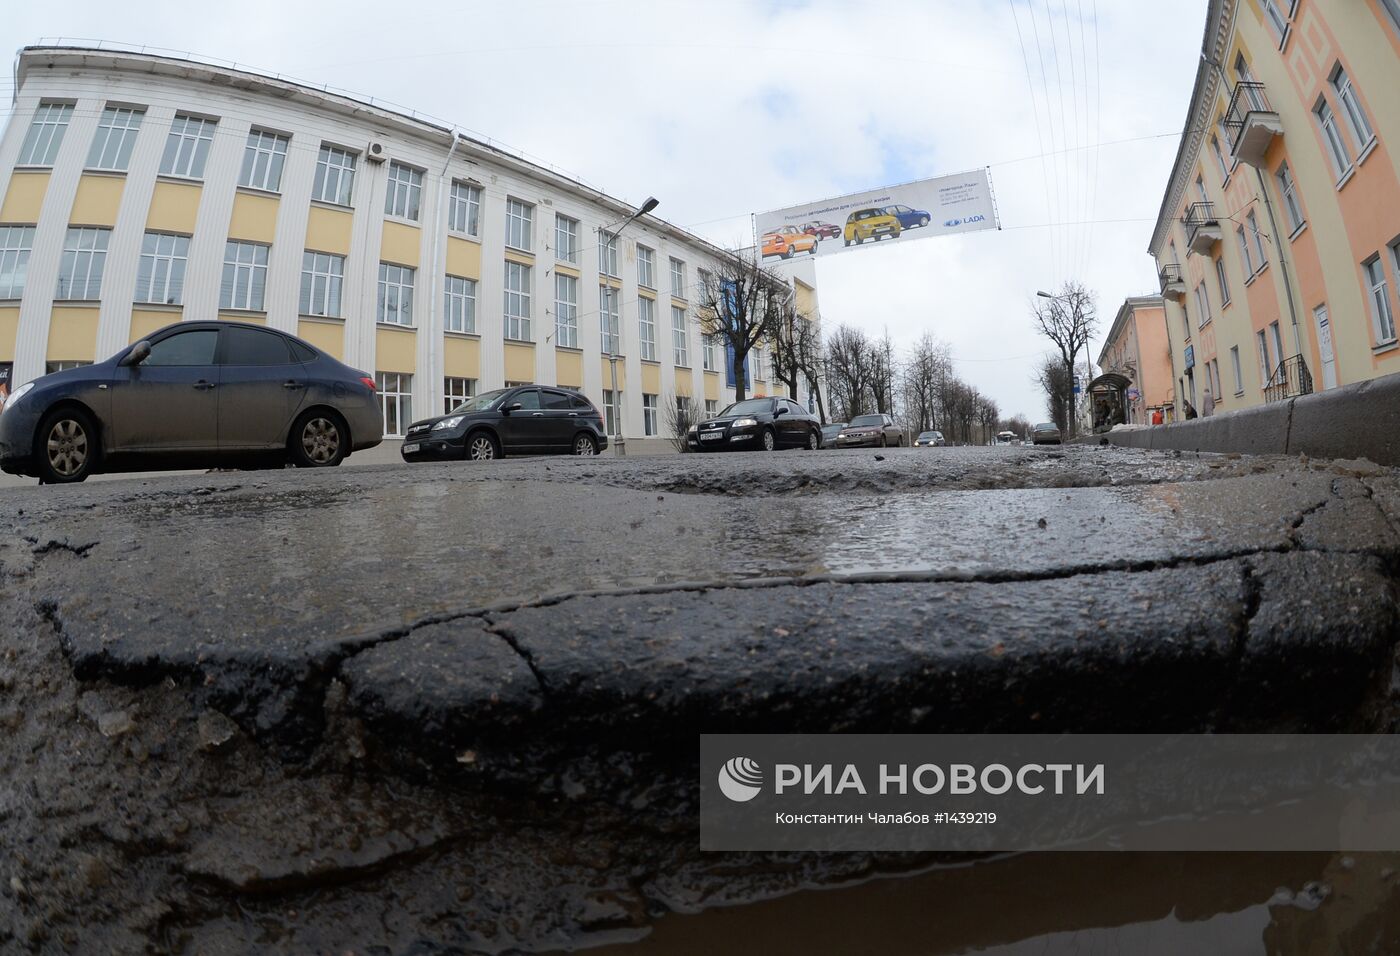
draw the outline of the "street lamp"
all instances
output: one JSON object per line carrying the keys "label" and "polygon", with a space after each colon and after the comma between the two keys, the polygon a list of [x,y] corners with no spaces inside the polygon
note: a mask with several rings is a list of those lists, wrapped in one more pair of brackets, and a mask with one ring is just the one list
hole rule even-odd
{"label": "street lamp", "polygon": [[[1084,341],[1086,364],[1086,376],[1084,390],[1084,399],[1086,410],[1090,407],[1090,399],[1088,391],[1089,381],[1092,377],[1092,367],[1087,336],[1086,335]],[[1037,290],[1036,295],[1043,298],[1059,301],[1072,298],[1068,295],[1055,295],[1042,290]]]}
{"label": "street lamp", "polygon": [[[613,445],[618,456],[625,456],[625,439],[622,434],[621,423],[622,412],[619,395],[617,375],[617,348],[620,337],[620,309],[619,312],[619,329],[610,331],[610,364],[612,401],[614,417],[613,424]],[[604,241],[602,245],[605,254],[626,227],[642,215],[651,212],[660,202],[654,197],[648,197],[637,211],[625,219],[618,228],[600,227],[599,232]],[[604,283],[604,319],[612,314],[613,289],[610,281]],[[600,272],[604,264],[600,262]]]}

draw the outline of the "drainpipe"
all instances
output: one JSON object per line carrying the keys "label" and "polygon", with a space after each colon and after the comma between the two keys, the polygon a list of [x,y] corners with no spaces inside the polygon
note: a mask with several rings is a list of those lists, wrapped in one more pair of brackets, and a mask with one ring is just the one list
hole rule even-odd
{"label": "drainpipe", "polygon": [[439,307],[442,297],[441,284],[445,282],[445,270],[439,266],[439,258],[444,227],[443,217],[451,195],[444,197],[444,190],[448,182],[448,170],[460,138],[454,127],[452,131],[452,142],[439,176],[439,196],[435,208],[434,227],[431,246],[432,250],[431,261],[434,273],[430,280],[430,298],[428,318],[428,354],[429,396],[435,389],[434,382],[442,380],[436,373],[436,362],[442,331],[437,326]]}
{"label": "drainpipe", "polygon": [[1278,239],[1281,235],[1278,224],[1262,171],[1257,168],[1255,170],[1260,192],[1269,220],[1271,233],[1278,256],[1294,331],[1295,345],[1295,354],[1301,354],[1302,348],[1297,308],[1287,262],[1286,249]]}

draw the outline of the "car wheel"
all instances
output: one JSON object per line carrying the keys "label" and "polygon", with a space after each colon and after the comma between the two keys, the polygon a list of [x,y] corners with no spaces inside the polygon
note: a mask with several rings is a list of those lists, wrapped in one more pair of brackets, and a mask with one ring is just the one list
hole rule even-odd
{"label": "car wheel", "polygon": [[814,241],[809,250],[809,256],[816,256],[819,243]]}
{"label": "car wheel", "polygon": [[849,239],[844,239],[844,245],[845,247],[849,247],[852,243],[853,242]]}
{"label": "car wheel", "polygon": [[770,452],[775,450],[776,446],[776,439],[773,430],[766,428],[762,434],[761,440],[764,451]]}
{"label": "car wheel", "polygon": [[879,439],[878,447],[882,448],[886,448],[888,445],[887,436],[882,433]]}
{"label": "car wheel", "polygon": [[479,431],[470,435],[467,440],[466,451],[467,460],[479,461],[494,460],[502,457],[500,446],[498,442],[488,431]]}
{"label": "car wheel", "polygon": [[35,454],[41,484],[81,483],[94,470],[99,452],[97,432],[90,415],[78,408],[67,408],[52,412],[43,419],[38,433]]}
{"label": "car wheel", "polygon": [[925,216],[921,216],[919,220],[919,226],[923,227],[928,225],[929,221],[929,217]]}
{"label": "car wheel", "polygon": [[792,255],[792,248],[793,247],[789,246],[784,248],[783,252],[780,255],[781,258],[785,260],[790,259]]}
{"label": "car wheel", "polygon": [[300,468],[337,466],[345,457],[347,441],[346,430],[336,415],[323,410],[312,410],[298,418],[291,431],[290,451],[293,464]]}
{"label": "car wheel", "polygon": [[597,442],[592,436],[586,433],[582,433],[576,437],[573,447],[573,454],[579,456],[590,457],[596,455],[598,451]]}
{"label": "car wheel", "polygon": [[807,446],[808,450],[819,450],[821,446],[821,438],[820,433],[814,429],[809,432]]}

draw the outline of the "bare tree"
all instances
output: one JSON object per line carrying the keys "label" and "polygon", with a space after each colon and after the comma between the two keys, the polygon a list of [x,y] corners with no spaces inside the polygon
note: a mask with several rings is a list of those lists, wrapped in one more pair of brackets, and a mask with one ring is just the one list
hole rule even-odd
{"label": "bare tree", "polygon": [[999,425],[999,430],[1014,432],[1019,437],[1024,439],[1029,436],[1031,428],[1031,424],[1022,414],[1018,414],[1003,420]]}
{"label": "bare tree", "polygon": [[774,376],[787,387],[789,397],[797,401],[800,382],[805,382],[816,401],[821,420],[827,421],[820,380],[823,372],[824,356],[820,332],[815,319],[798,311],[791,295],[778,313],[779,321],[772,348],[772,364]]}
{"label": "bare tree", "polygon": [[[1035,328],[1053,343],[1058,350],[1062,364],[1072,384],[1077,357],[1081,351],[1087,350],[1090,339],[1098,330],[1095,296],[1080,283],[1067,280],[1056,297],[1038,299],[1032,306]],[[1073,437],[1074,421],[1071,386],[1067,436]]]}
{"label": "bare tree", "polygon": [[780,325],[780,313],[790,294],[785,282],[762,265],[757,250],[751,248],[720,258],[714,271],[704,273],[694,309],[703,334],[713,337],[725,350],[726,362],[732,357],[736,402],[747,398],[745,363],[749,353],[766,339],[773,339]]}
{"label": "bare tree", "polygon": [[663,411],[664,419],[668,433],[668,439],[677,452],[685,452],[689,450],[687,434],[691,426],[699,420],[695,400],[687,396],[668,396]]}
{"label": "bare tree", "polygon": [[940,386],[952,376],[951,358],[947,346],[937,342],[931,334],[925,333],[915,344],[903,368],[902,387],[905,418],[910,431],[915,433],[938,428],[941,420],[939,397]]}
{"label": "bare tree", "polygon": [[872,342],[869,357],[870,364],[868,378],[871,396],[877,413],[894,414],[894,406],[896,375],[893,343],[887,330],[882,339]]}
{"label": "bare tree", "polygon": [[981,428],[981,440],[985,443],[991,441],[995,436],[1000,416],[1000,411],[996,402],[990,398],[979,393],[977,397],[977,410],[978,422]]}
{"label": "bare tree", "polygon": [[1033,382],[1042,388],[1046,397],[1046,407],[1047,413],[1063,435],[1068,435],[1068,423],[1073,402],[1073,374],[1058,358],[1046,356],[1036,368]]}
{"label": "bare tree", "polygon": [[871,408],[870,381],[872,343],[864,331],[840,324],[827,339],[825,352],[826,377],[833,407],[833,414],[846,422]]}

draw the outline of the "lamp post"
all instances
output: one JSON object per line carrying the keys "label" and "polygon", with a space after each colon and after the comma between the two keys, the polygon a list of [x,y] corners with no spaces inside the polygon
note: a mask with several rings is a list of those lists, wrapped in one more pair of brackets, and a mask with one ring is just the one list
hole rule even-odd
{"label": "lamp post", "polygon": [[[1086,410],[1090,408],[1090,399],[1088,391],[1089,382],[1093,378],[1091,361],[1089,353],[1089,344],[1086,336],[1083,344],[1085,349],[1086,367],[1086,377],[1084,385],[1084,399]],[[1042,290],[1036,292],[1036,296],[1058,301],[1062,301],[1071,297],[1064,295],[1054,295]],[[1078,412],[1076,408],[1074,417],[1078,419]],[[1075,420],[1076,429],[1079,424]]]}
{"label": "lamp post", "polygon": [[[618,343],[620,336],[620,309],[618,311],[619,329],[610,330],[609,339],[610,346],[609,355],[613,412],[613,445],[618,456],[625,456],[625,439],[622,434],[621,425],[622,411],[617,380]],[[660,202],[654,197],[648,197],[637,211],[625,219],[618,228],[600,227],[599,231],[604,255],[611,249],[611,245],[620,235],[625,228],[642,215],[651,212]],[[604,320],[612,315],[613,291],[610,274],[605,272],[608,281],[604,285]],[[601,272],[604,263],[599,263]]]}

